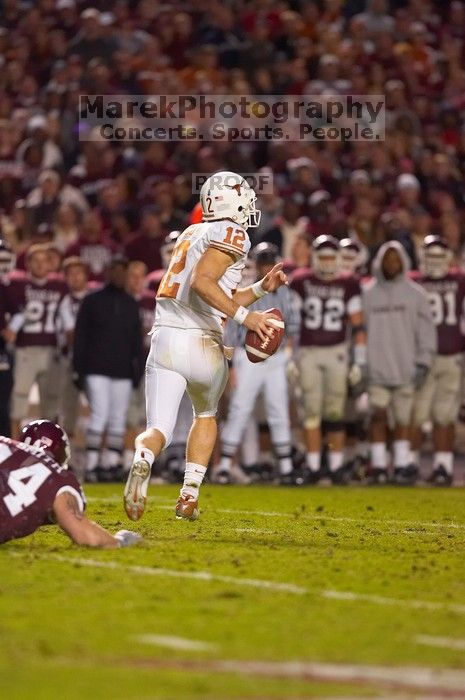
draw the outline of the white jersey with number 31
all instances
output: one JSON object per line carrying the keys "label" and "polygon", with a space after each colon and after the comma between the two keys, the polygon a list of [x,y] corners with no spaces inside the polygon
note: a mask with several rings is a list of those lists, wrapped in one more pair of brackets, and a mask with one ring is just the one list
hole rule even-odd
{"label": "white jersey with number 31", "polygon": [[222,333],[225,315],[208,304],[191,288],[191,278],[195,265],[210,246],[232,254],[234,260],[219,281],[220,288],[231,298],[233,293],[240,283],[247,255],[250,248],[250,240],[245,230],[230,220],[212,222],[190,225],[178,239],[171,258],[169,266],[162,280],[157,294],[157,298],[154,328],[164,326],[188,329],[198,329]]}

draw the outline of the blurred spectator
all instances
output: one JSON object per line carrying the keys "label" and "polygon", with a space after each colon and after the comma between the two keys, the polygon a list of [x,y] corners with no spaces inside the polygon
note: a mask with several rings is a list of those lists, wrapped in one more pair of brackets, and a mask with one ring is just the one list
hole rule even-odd
{"label": "blurred spectator", "polygon": [[[137,302],[125,291],[127,268],[127,261],[117,257],[111,261],[107,270],[107,283],[102,289],[87,295],[83,300],[78,311],[75,330],[73,352],[73,365],[77,389],[85,389],[91,412],[87,434],[86,480],[94,481],[101,477],[114,477],[121,464],[127,414],[132,387],[138,386],[141,376],[141,349],[142,335]],[[106,434],[105,448],[101,454],[105,430]],[[118,352],[109,353],[108,348],[118,348]]]}
{"label": "blurred spectator", "polygon": [[63,269],[66,283],[69,290],[60,303],[57,314],[57,323],[60,357],[60,398],[59,407],[60,423],[70,437],[75,432],[79,403],[79,390],[75,385],[73,378],[72,351],[74,342],[74,335],[77,315],[80,305],[88,290],[88,270],[86,265],[79,257],[69,257],[63,263]]}
{"label": "blurred spectator", "polygon": [[78,256],[85,262],[88,267],[91,280],[102,281],[104,277],[104,271],[108,266],[114,252],[116,252],[116,245],[104,237],[101,218],[96,210],[86,213],[83,219],[81,228],[81,232],[76,242],[70,245],[65,252],[66,257]]}
{"label": "blurred spectator", "polygon": [[162,228],[160,211],[158,207],[151,206],[144,209],[141,218],[140,233],[135,236],[125,247],[125,253],[130,261],[139,261],[145,263],[149,272],[162,268],[161,249],[164,238],[164,233]]}
{"label": "blurred spectator", "polygon": [[294,195],[285,199],[283,206],[282,213],[274,222],[274,226],[267,231],[262,239],[276,245],[281,256],[285,259],[291,257],[291,251],[295,238],[301,234],[307,232],[309,225],[309,221],[307,217],[300,217],[300,204],[298,196]]}

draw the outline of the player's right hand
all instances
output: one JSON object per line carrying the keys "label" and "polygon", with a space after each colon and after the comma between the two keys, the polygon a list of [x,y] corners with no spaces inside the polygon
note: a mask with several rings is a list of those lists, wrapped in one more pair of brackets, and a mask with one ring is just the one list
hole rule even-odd
{"label": "player's right hand", "polygon": [[119,547],[124,547],[131,546],[138,543],[142,541],[142,537],[137,533],[133,531],[125,530],[120,530],[114,535],[115,539],[119,542]]}
{"label": "player's right hand", "polygon": [[267,336],[272,337],[275,329],[274,323],[276,323],[276,316],[267,312],[258,312],[250,311],[246,317],[243,324],[247,329],[256,332],[261,341],[266,341]]}

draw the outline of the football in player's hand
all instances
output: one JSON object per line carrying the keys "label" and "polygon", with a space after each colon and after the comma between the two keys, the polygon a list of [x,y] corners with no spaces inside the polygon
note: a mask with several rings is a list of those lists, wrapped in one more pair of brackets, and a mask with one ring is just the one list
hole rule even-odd
{"label": "football in player's hand", "polygon": [[272,337],[268,336],[266,340],[262,341],[256,332],[249,330],[246,336],[245,347],[248,359],[254,363],[262,362],[275,353],[280,346],[283,339],[285,326],[283,317],[281,311],[276,308],[266,309],[266,313],[273,314],[276,320],[273,321],[274,328],[272,330]]}

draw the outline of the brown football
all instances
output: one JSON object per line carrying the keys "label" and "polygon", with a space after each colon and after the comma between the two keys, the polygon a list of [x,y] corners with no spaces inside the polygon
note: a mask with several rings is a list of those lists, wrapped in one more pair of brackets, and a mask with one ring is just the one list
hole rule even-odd
{"label": "brown football", "polygon": [[272,313],[276,319],[276,324],[272,337],[268,337],[265,341],[261,340],[256,332],[249,330],[246,335],[246,343],[245,347],[248,359],[254,363],[262,362],[275,353],[280,346],[283,339],[285,326],[283,317],[281,311],[276,308],[266,309],[266,313]]}

